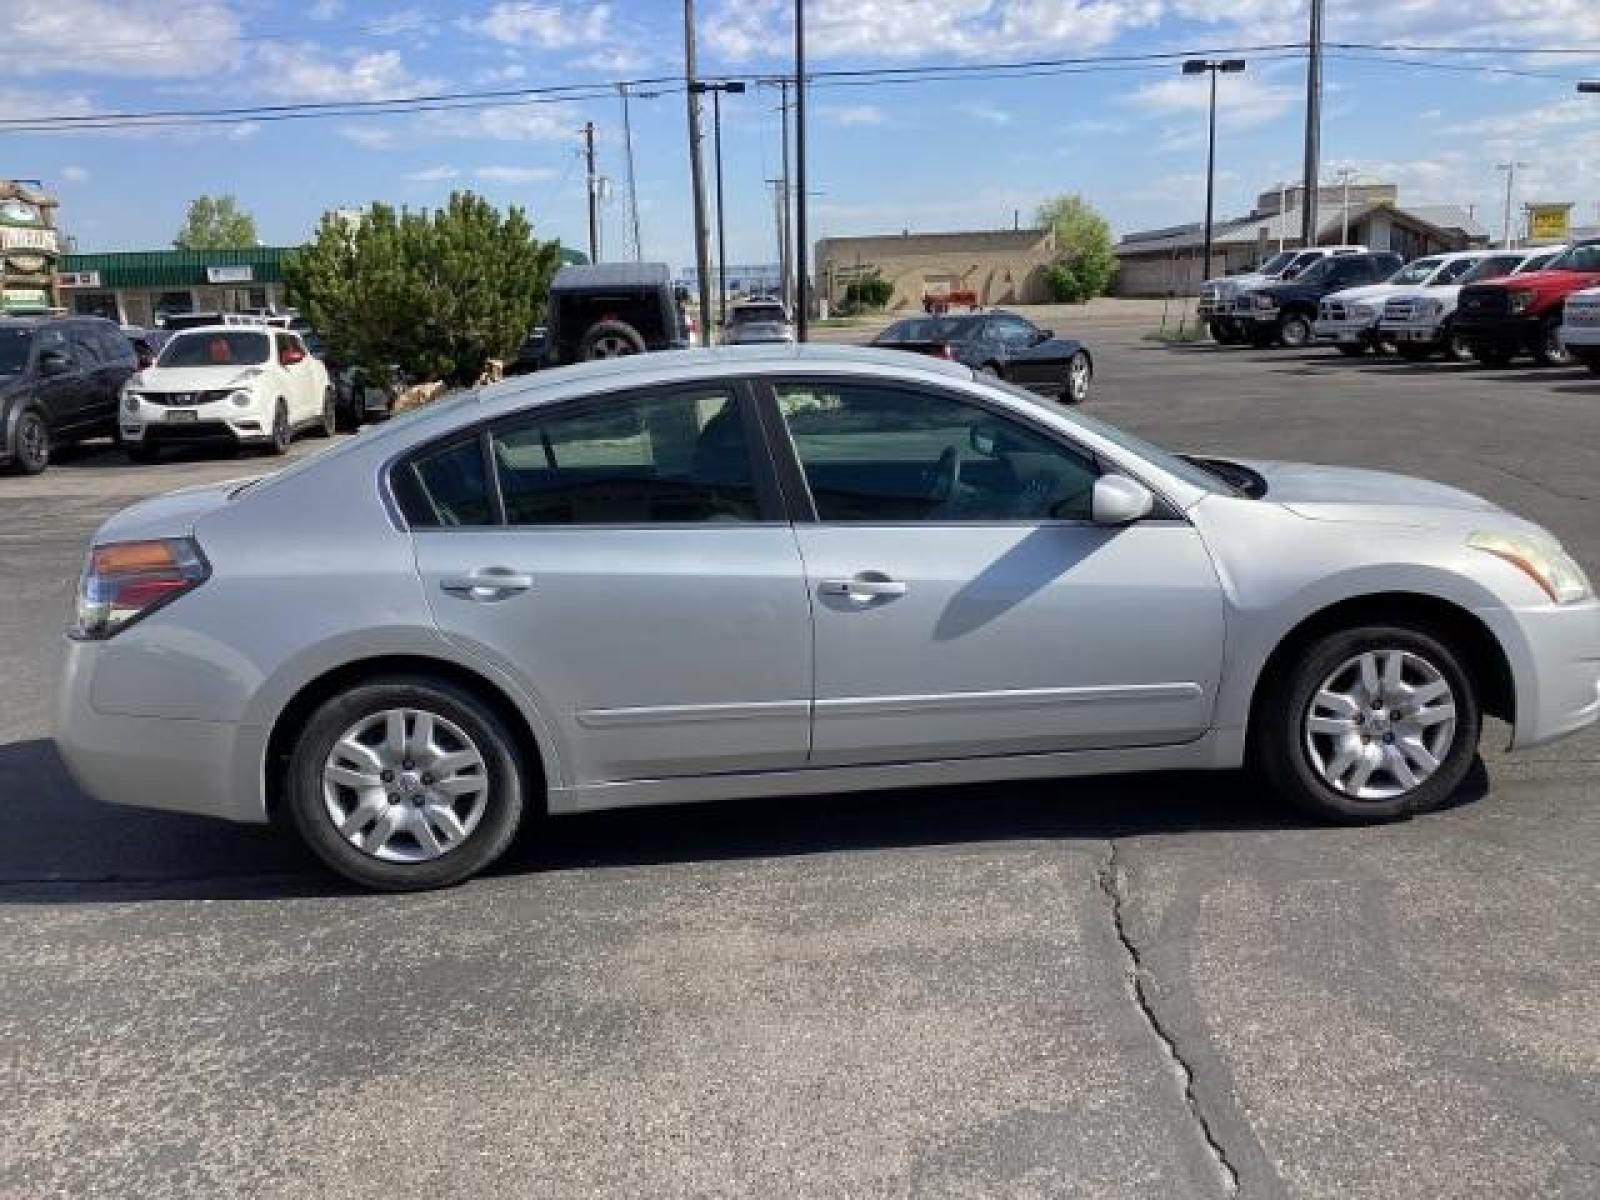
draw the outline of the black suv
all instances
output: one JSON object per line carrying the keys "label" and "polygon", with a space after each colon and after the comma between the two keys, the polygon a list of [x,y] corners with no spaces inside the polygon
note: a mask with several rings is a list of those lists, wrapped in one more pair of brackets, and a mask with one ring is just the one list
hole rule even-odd
{"label": "black suv", "polygon": [[1298,348],[1311,344],[1320,301],[1323,297],[1344,289],[1382,282],[1397,272],[1403,264],[1399,255],[1387,252],[1330,256],[1314,263],[1294,279],[1258,288],[1240,297],[1235,312],[1243,317],[1249,342],[1259,348],[1276,345]]}
{"label": "black suv", "polygon": [[663,350],[686,348],[690,343],[688,322],[667,265],[651,263],[615,263],[562,267],[551,284],[547,308],[544,366],[551,366]]}
{"label": "black suv", "polygon": [[121,386],[137,369],[136,347],[114,322],[94,317],[52,318],[0,318],[0,463],[23,474],[36,474],[48,467],[52,445],[103,435],[116,436]]}

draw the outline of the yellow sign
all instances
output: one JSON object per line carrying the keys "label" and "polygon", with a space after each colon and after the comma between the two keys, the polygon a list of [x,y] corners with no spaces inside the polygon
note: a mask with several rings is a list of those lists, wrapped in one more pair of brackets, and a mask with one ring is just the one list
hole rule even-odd
{"label": "yellow sign", "polygon": [[1570,214],[1572,205],[1568,203],[1555,204],[1537,204],[1528,206],[1528,239],[1533,242],[1564,242],[1570,239]]}

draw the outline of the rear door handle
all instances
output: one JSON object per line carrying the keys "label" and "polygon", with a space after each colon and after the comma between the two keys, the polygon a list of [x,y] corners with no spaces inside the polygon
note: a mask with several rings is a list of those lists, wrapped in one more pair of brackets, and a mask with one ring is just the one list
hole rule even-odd
{"label": "rear door handle", "polygon": [[888,578],[878,573],[864,573],[856,577],[845,579],[825,579],[820,582],[820,591],[826,595],[838,595],[862,598],[891,597],[908,594],[908,587],[905,582]]}
{"label": "rear door handle", "polygon": [[531,575],[514,571],[503,567],[487,567],[474,570],[462,576],[441,578],[439,585],[443,591],[477,601],[492,601],[504,599],[532,588],[535,582]]}

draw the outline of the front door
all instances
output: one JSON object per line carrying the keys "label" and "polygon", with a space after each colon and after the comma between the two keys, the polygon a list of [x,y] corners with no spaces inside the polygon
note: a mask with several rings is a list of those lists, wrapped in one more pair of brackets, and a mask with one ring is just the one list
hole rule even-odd
{"label": "front door", "polygon": [[1182,519],[1157,519],[1109,529],[1089,520],[1091,490],[1099,472],[1091,456],[1051,434],[948,393],[893,385],[818,381],[779,384],[775,395],[815,506],[817,521],[796,526],[816,617],[816,680],[812,762],[819,764],[894,762],[1183,742],[1200,736],[1209,726],[1224,644],[1220,583],[1198,534]]}
{"label": "front door", "polygon": [[437,623],[446,636],[512,674],[535,699],[559,742],[562,775],[575,784],[803,766],[808,752],[811,691],[811,619],[793,528],[783,519],[769,475],[755,472],[749,406],[728,385],[712,384],[614,395],[537,407],[466,440],[428,450],[397,468],[396,485],[413,526],[418,564]]}

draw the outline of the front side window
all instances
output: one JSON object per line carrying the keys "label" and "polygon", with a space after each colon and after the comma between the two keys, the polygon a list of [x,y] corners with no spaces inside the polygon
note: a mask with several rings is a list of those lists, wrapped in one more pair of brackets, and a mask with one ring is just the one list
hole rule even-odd
{"label": "front side window", "polygon": [[1549,264],[1549,269],[1574,272],[1600,272],[1600,244],[1585,244],[1573,247],[1560,255]]}
{"label": "front side window", "polygon": [[1423,284],[1440,268],[1442,260],[1437,258],[1425,258],[1413,262],[1391,276],[1388,282],[1395,284]]}
{"label": "front side window", "polygon": [[991,335],[1010,347],[1027,347],[1035,341],[1034,327],[1025,321],[1015,318],[1000,318],[993,321],[990,326]]}
{"label": "front side window", "polygon": [[21,374],[27,367],[33,334],[33,330],[26,328],[0,328],[0,375],[12,375]]}
{"label": "front side window", "polygon": [[748,439],[734,395],[721,387],[656,395],[639,395],[532,412],[493,433],[492,452],[509,525],[643,524],[756,521],[760,517]]}
{"label": "front side window", "polygon": [[1015,421],[945,395],[897,387],[854,383],[793,383],[776,388],[778,402],[821,520],[829,522],[908,522],[1089,520],[1092,488],[1098,473],[1091,459]]}
{"label": "front side window", "polygon": [[270,354],[269,338],[265,333],[218,329],[179,334],[166,344],[156,366],[164,369],[218,366],[225,367],[259,365],[267,362]]}

